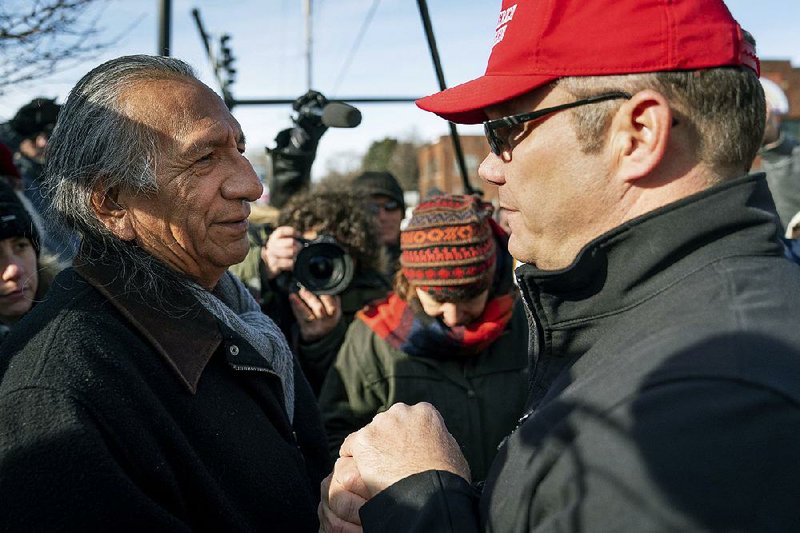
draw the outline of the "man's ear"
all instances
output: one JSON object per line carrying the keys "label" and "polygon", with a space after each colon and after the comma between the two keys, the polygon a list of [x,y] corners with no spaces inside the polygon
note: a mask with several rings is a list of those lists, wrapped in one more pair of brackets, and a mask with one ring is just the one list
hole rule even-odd
{"label": "man's ear", "polygon": [[103,225],[113,234],[120,239],[126,241],[134,240],[136,236],[135,230],[132,223],[131,215],[126,208],[119,204],[117,200],[119,196],[118,189],[114,188],[107,190],[101,181],[93,190],[91,196],[91,205],[96,215]]}
{"label": "man's ear", "polygon": [[629,183],[652,174],[662,161],[667,149],[673,123],[672,112],[665,97],[656,91],[647,89],[637,93],[621,107],[612,122],[612,145],[616,162],[617,176]]}

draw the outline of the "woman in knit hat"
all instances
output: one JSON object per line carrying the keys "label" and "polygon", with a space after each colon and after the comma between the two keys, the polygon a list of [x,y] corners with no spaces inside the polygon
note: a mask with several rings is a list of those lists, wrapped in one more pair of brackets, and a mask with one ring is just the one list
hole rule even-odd
{"label": "woman in knit hat", "polygon": [[[43,297],[54,275],[53,261],[40,261],[40,244],[38,232],[30,216],[11,187],[4,180],[0,180],[0,338],[4,337],[15,323],[31,309],[35,302]],[[48,266],[42,272],[44,263]]]}
{"label": "woman in knit hat", "polygon": [[507,237],[491,218],[491,207],[473,196],[443,195],[421,202],[401,236],[401,268],[396,278],[393,292],[388,298],[359,312],[322,387],[320,404],[334,458],[344,438],[398,401],[410,404],[426,401],[434,405],[441,413],[450,432],[455,436],[470,464],[474,480],[483,479],[502,439],[513,430],[522,411],[527,393],[527,324],[521,307],[514,305],[516,290],[512,281],[511,260],[505,249]]}

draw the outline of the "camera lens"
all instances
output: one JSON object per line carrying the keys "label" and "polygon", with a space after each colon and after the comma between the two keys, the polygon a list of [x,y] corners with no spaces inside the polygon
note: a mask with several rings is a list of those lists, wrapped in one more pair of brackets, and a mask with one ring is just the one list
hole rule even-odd
{"label": "camera lens", "polygon": [[339,294],[347,288],[352,280],[354,269],[352,259],[342,247],[330,236],[321,236],[316,239],[306,243],[296,257],[293,275],[297,282],[315,294]]}
{"label": "camera lens", "polygon": [[308,271],[315,279],[322,280],[328,279],[333,275],[334,267],[330,259],[326,257],[317,256],[310,259],[308,265]]}

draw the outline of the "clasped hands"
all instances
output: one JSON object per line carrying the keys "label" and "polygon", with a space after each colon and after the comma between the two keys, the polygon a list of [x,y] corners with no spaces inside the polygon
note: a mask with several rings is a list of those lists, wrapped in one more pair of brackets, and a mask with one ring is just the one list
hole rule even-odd
{"label": "clasped hands", "polygon": [[360,430],[349,435],[340,447],[340,457],[336,462],[333,472],[321,484],[322,498],[318,511],[322,532],[354,533],[362,530],[358,511],[370,498],[396,482],[411,475],[430,470],[442,470],[452,472],[470,482],[469,468],[457,443],[447,429],[439,412],[430,403],[421,403],[411,406],[399,402],[386,411],[375,416],[372,422]]}

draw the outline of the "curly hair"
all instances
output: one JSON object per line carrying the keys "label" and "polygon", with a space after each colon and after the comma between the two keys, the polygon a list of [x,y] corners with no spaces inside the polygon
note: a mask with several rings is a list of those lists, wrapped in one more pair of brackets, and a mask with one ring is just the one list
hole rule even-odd
{"label": "curly hair", "polygon": [[302,193],[292,197],[282,209],[278,221],[279,226],[290,226],[302,233],[313,230],[320,234],[330,235],[345,248],[355,262],[357,271],[371,270],[382,271],[385,259],[379,242],[375,219],[366,211],[364,198],[360,195],[347,191],[326,189]]}

